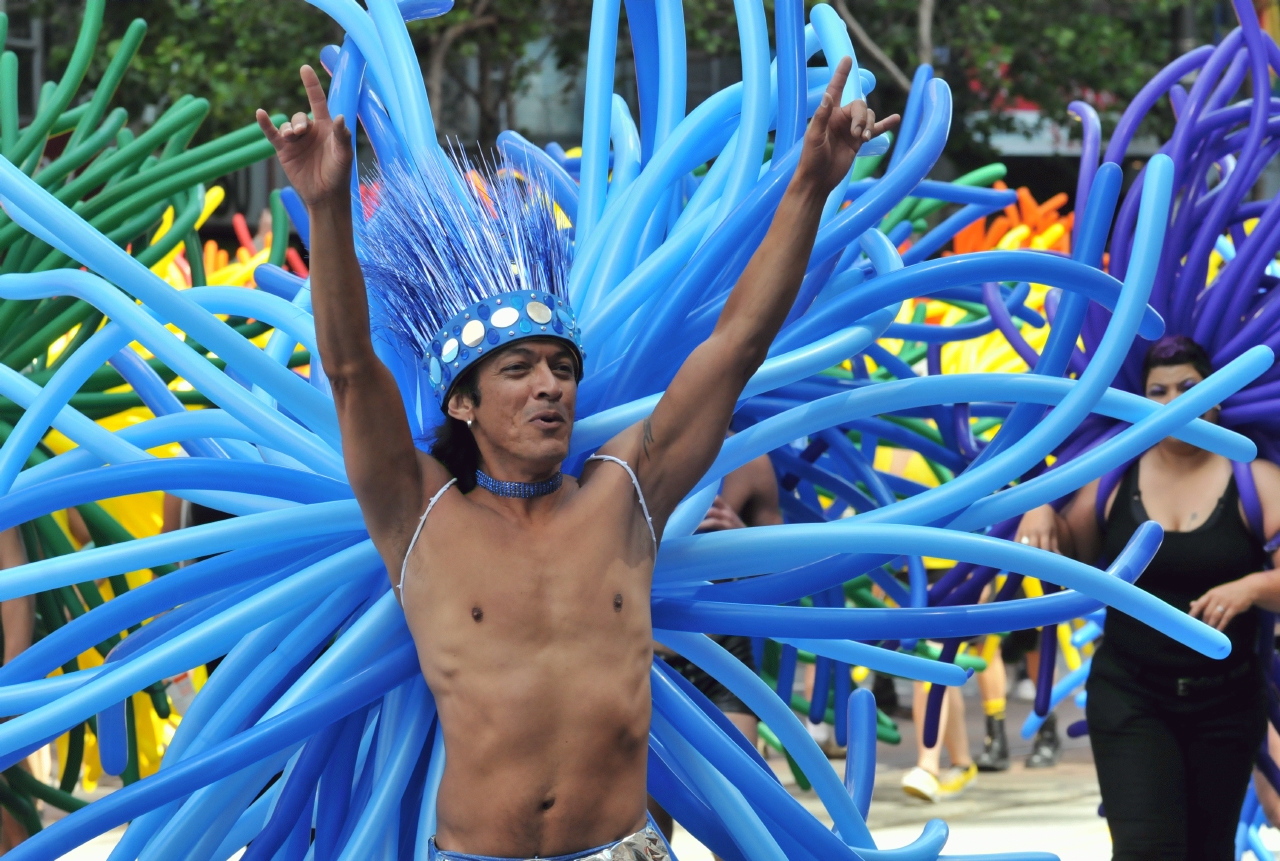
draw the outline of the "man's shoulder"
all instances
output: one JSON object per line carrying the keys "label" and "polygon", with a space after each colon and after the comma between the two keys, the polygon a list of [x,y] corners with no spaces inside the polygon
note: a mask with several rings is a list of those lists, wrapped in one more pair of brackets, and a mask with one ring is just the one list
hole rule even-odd
{"label": "man's shoulder", "polygon": [[417,448],[416,453],[417,459],[423,478],[423,490],[428,500],[455,477],[446,465],[428,452]]}

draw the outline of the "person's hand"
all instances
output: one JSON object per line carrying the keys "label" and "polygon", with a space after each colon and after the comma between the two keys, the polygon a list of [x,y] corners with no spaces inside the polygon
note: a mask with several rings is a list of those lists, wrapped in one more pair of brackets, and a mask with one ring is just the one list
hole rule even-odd
{"label": "person's hand", "polygon": [[350,133],[346,126],[344,117],[330,119],[325,92],[315,72],[308,64],[299,71],[308,96],[313,119],[300,111],[276,129],[266,111],[259,109],[255,116],[264,134],[273,145],[288,179],[305,204],[310,207],[335,196],[348,194],[353,156]]}
{"label": "person's hand", "polygon": [[731,529],[745,528],[745,524],[734,510],[730,507],[717,495],[712,505],[697,530],[698,533],[721,531]]}
{"label": "person's hand", "polygon": [[1030,510],[1022,517],[1014,540],[1019,543],[1056,553],[1061,553],[1057,532],[1057,516],[1053,506],[1046,504]]}
{"label": "person's hand", "polygon": [[1188,611],[1191,616],[1199,619],[1218,630],[1223,631],[1234,617],[1250,609],[1256,600],[1255,575],[1248,575],[1240,579],[1216,586],[1191,603]]}
{"label": "person's hand", "polygon": [[846,56],[837,65],[820,105],[809,123],[805,133],[802,152],[797,170],[797,177],[813,182],[825,196],[845,178],[862,144],[884,132],[896,128],[900,121],[899,115],[895,114],[877,122],[874,114],[863,100],[856,100],[845,106],[840,106],[839,101],[852,67],[852,59]]}

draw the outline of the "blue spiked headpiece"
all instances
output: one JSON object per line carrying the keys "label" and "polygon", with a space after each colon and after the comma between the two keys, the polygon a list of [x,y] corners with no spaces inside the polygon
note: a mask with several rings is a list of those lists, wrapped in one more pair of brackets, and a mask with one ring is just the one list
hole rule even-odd
{"label": "blue spiked headpiece", "polygon": [[576,354],[579,380],[584,356],[581,334],[567,297],[569,242],[542,177],[509,166],[475,168],[465,155],[455,151],[449,159],[440,159],[435,167],[419,171],[398,162],[383,166],[376,180],[374,209],[360,227],[360,260],[367,285],[387,307],[389,329],[411,347],[427,372],[441,409],[446,409],[452,387],[467,368],[511,342],[528,338],[555,338],[568,343]]}

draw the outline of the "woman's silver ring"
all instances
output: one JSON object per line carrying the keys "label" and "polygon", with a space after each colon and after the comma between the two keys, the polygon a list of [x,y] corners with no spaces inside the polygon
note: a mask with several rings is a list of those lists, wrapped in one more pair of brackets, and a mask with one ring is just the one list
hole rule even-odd
{"label": "woman's silver ring", "polygon": [[1219,605],[1214,609],[1219,613],[1224,613],[1225,611],[1225,607],[1221,605]]}
{"label": "woman's silver ring", "polygon": [[1020,539],[1020,543],[1024,544],[1029,544],[1030,542],[1029,538],[1028,536],[1024,536]]}

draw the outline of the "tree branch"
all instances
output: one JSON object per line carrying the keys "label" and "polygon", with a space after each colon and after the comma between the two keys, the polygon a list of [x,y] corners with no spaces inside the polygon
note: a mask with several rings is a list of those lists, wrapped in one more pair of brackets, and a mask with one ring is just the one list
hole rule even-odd
{"label": "tree branch", "polygon": [[443,82],[446,60],[454,42],[468,33],[497,23],[497,16],[493,14],[482,14],[488,6],[488,0],[481,0],[475,10],[477,16],[445,28],[436,39],[432,40],[427,76],[427,87],[429,101],[436,106],[435,110],[441,110],[443,95]]}
{"label": "tree branch", "polygon": [[935,6],[935,0],[919,0],[918,15],[919,64],[931,64],[933,60],[932,26]]}
{"label": "tree branch", "polygon": [[909,92],[911,88],[911,81],[890,57],[877,45],[854,17],[847,6],[845,0],[833,0],[834,7],[859,45],[868,52],[879,65],[888,72],[894,83],[905,92]]}
{"label": "tree branch", "polygon": [[473,100],[483,109],[481,92],[471,85],[465,78],[458,75],[451,69],[445,66],[445,72],[454,83],[462,90],[465,95]]}

